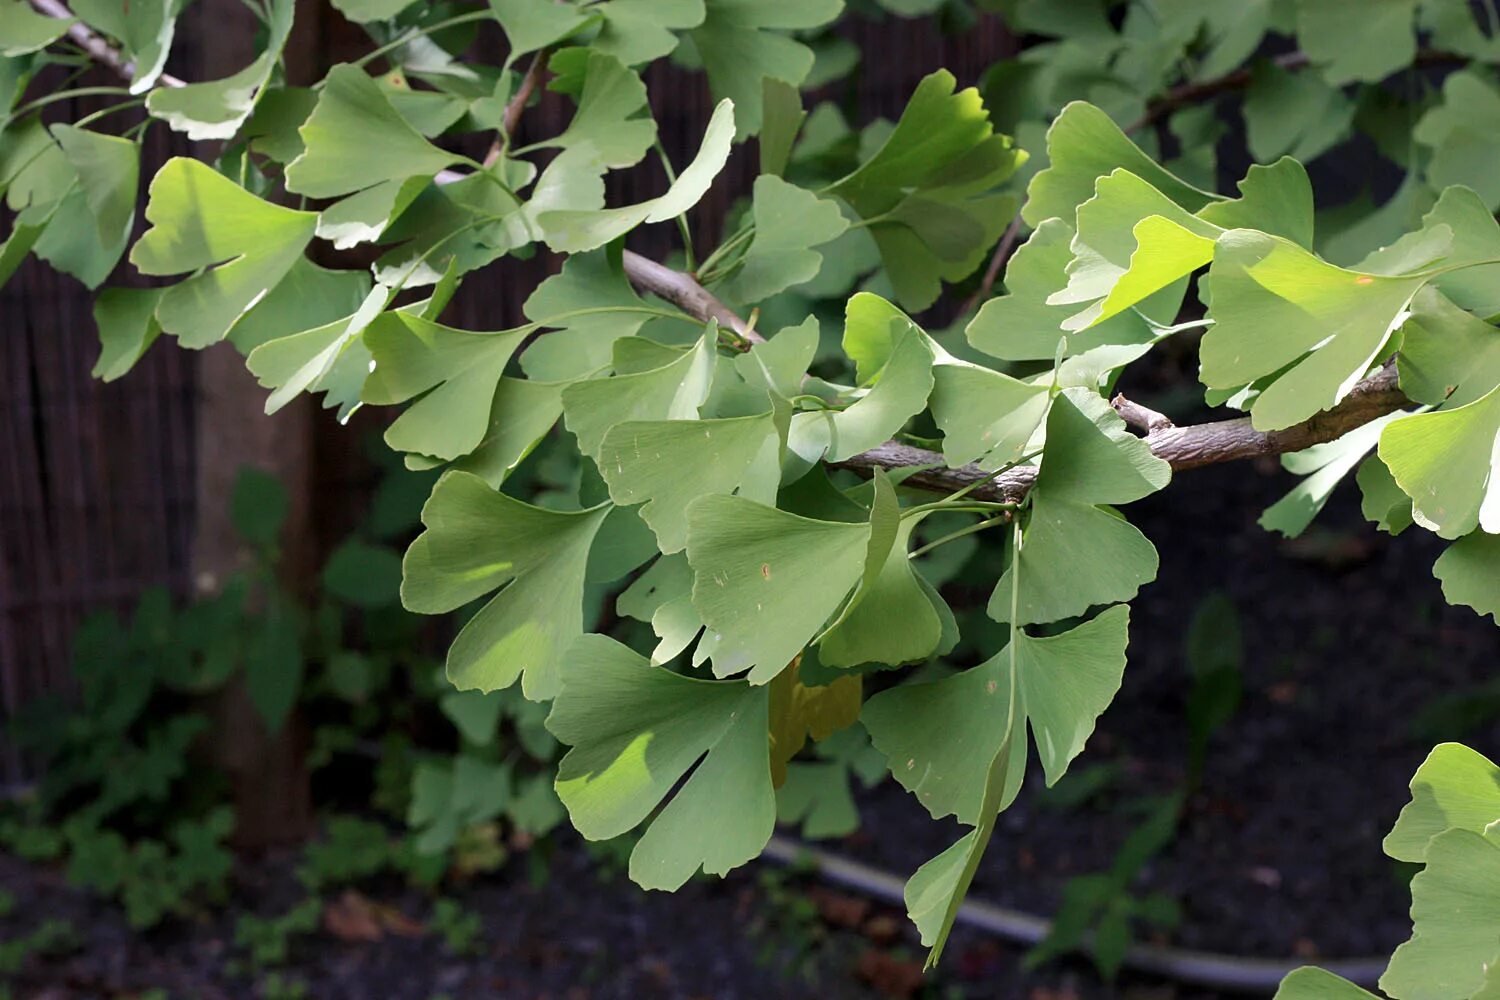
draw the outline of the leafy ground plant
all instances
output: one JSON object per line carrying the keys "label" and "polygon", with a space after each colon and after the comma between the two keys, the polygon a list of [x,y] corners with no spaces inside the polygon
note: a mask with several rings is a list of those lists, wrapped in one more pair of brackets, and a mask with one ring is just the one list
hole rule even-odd
{"label": "leafy ground plant", "polygon": [[[296,13],[290,0],[251,0],[264,27],[257,59],[230,78],[186,84],[162,72],[172,19],[79,3],[80,22],[51,0],[7,4],[0,20],[6,151],[0,177],[17,220],[0,254],[0,278],[30,252],[97,288],[123,259],[162,285],[100,292],[101,375],[118,377],[161,335],[192,349],[227,339],[243,351],[273,410],[308,392],[345,417],[362,405],[401,406],[384,439],[409,468],[437,474],[400,572],[403,605],[422,614],[476,608],[447,651],[446,678],[460,694],[517,690],[563,748],[554,791],[575,828],[596,841],[638,831],[628,871],[642,887],[675,890],[699,872],[722,875],[761,853],[780,814],[809,817],[791,758],[859,722],[894,777],[937,819],[954,816],[964,832],[910,877],[906,905],[935,964],[996,825],[1036,763],[1048,786],[1066,774],[1122,683],[1133,596],[1157,575],[1157,550],[1119,509],[1167,487],[1177,469],[1274,454],[1305,479],[1262,522],[1288,535],[1303,531],[1340,480],[1355,475],[1371,520],[1392,533],[1416,526],[1450,543],[1433,570],[1450,602],[1500,613],[1500,353],[1494,325],[1500,250],[1489,126],[1500,97],[1478,64],[1494,57],[1493,39],[1466,4],[1313,0],[1228,5],[1001,3],[1019,29],[1054,39],[973,89],[938,68],[918,83],[898,119],[852,130],[833,105],[802,106],[842,3],[663,2],[414,4],[343,0],[336,6],[370,32],[372,48],[309,89],[286,86],[278,70]],[[1372,133],[1407,178],[1396,200],[1329,234],[1305,167],[1360,115],[1345,88],[1426,67],[1465,61],[1420,108],[1410,144]],[[704,71],[716,104],[692,156],[664,167],[655,196],[606,205],[606,176],[646,159],[658,133],[640,68],[671,55]],[[421,767],[411,815],[435,843],[504,811],[532,822],[552,799],[510,794],[505,762],[466,752],[450,765]],[[1204,401],[1248,416],[1187,427],[1113,391],[1122,370],[1165,344],[1195,346]],[[26,99],[34,75],[78,46],[130,78],[110,113],[146,104],[144,123],[106,132],[121,117],[48,124],[40,113],[68,91]],[[458,285],[511,257],[548,252],[561,261],[507,329],[465,330],[441,322]],[[688,216],[753,136],[760,170],[747,203],[713,249],[694,247]],[[941,549],[982,535],[1000,556],[986,564],[984,620],[959,619],[930,575]],[[1229,194],[1218,190],[1215,119],[1191,98],[1242,90],[1254,164]],[[149,181],[144,234],[131,244],[142,128],[225,141],[218,161],[173,157]],[[1014,247],[1000,296],[990,276],[953,330],[921,312]],[[521,144],[520,122],[541,81],[575,108],[561,132]],[[636,229],[677,222],[681,271],[625,247]],[[1421,849],[1426,887],[1485,835],[1460,828]],[[1269,33],[1296,38],[1300,52],[1232,74]],[[492,732],[498,703],[450,703],[463,732]],[[567,462],[559,489],[526,490],[527,468],[550,454]],[[1451,993],[1419,946],[1392,964]],[[502,63],[469,58],[473,29],[504,37]],[[1468,938],[1420,906],[1418,940]],[[1121,871],[1106,899],[1112,928],[1132,919]],[[1467,948],[1451,989],[1479,991]],[[1111,77],[1058,100],[1104,62]],[[925,670],[963,648],[960,670]]]}

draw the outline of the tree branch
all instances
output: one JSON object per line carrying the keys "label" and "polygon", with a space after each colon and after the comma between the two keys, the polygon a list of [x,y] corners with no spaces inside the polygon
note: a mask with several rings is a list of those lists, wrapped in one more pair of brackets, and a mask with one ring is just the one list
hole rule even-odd
{"label": "tree branch", "polygon": [[690,275],[664,266],[629,250],[623,252],[623,265],[626,276],[638,289],[654,294],[672,303],[702,321],[716,320],[720,326],[728,329],[752,343],[764,343],[764,338]]}
{"label": "tree branch", "polygon": [[[1399,388],[1395,365],[1389,365],[1357,384],[1339,404],[1293,427],[1271,432],[1257,431],[1246,418],[1179,427],[1158,413],[1118,395],[1113,404],[1124,419],[1147,432],[1145,439],[1154,454],[1178,470],[1240,459],[1293,452],[1333,439],[1410,403]],[[978,482],[987,482],[970,493],[976,498],[1010,502],[1021,501],[1036,479],[1035,467],[1018,467],[997,475],[972,464],[950,469],[940,454],[893,440],[835,465],[860,472],[928,466],[906,478],[906,484],[948,493]],[[765,338],[692,277],[625,249],[622,262],[626,277],[639,290],[657,295],[704,322],[712,320],[751,343],[763,343]],[[67,32],[93,58],[129,79],[132,69],[119,51],[81,22],[74,22]],[[1248,70],[1173,91],[1163,101],[1183,101],[1249,84]],[[517,122],[530,86],[533,91],[540,77],[540,58],[534,60],[512,102]],[[30,0],[33,6],[46,15],[66,19],[73,15],[60,0]],[[1306,65],[1306,57],[1296,52],[1277,61],[1286,69]],[[440,185],[462,178],[456,171],[442,171],[435,179]],[[1418,64],[1450,55],[1443,53],[1418,53]],[[158,79],[163,86],[184,86],[182,81],[164,74]],[[509,105],[505,113],[508,131],[514,129]],[[1003,238],[995,257],[1004,257],[1007,242]]]}
{"label": "tree branch", "polygon": [[[111,43],[80,20],[74,20],[67,30],[68,36],[96,61],[128,81],[134,76],[134,66]],[[30,0],[33,7],[41,13],[51,17],[66,20],[75,18],[70,9],[59,0]],[[169,87],[183,87],[184,81],[163,72],[156,80],[159,85]]]}
{"label": "tree branch", "polygon": [[[1243,67],[1222,76],[1208,80],[1186,83],[1170,89],[1160,97],[1150,102],[1142,116],[1124,128],[1127,133],[1136,131],[1159,120],[1179,108],[1232,91],[1246,89],[1253,80],[1253,70],[1248,67]],[[1456,53],[1423,49],[1413,59],[1412,66],[1417,68],[1464,60]],[[1285,71],[1298,71],[1312,65],[1309,57],[1303,52],[1295,51],[1275,57],[1271,64]]]}

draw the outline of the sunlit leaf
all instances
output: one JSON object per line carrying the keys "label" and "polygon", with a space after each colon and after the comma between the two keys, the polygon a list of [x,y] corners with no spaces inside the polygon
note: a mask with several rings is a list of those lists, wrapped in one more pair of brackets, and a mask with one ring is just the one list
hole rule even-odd
{"label": "sunlit leaf", "polygon": [[573,645],[563,665],[561,687],[547,722],[548,729],[571,748],[559,765],[556,788],[576,828],[587,838],[597,840],[618,836],[640,825],[670,796],[634,848],[630,862],[630,878],[646,888],[677,889],[701,867],[706,873],[722,875],[757,856],[773,832],[775,803],[767,745],[768,690],[740,681],[705,681],[688,678],[652,664],[626,647],[604,636],[585,636]]}

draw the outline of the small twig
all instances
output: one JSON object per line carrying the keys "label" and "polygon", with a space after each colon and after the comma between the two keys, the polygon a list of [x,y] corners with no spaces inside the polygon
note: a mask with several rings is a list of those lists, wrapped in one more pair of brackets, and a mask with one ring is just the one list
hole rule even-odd
{"label": "small twig", "polygon": [[1116,413],[1129,424],[1150,434],[1160,429],[1170,428],[1175,425],[1168,417],[1139,403],[1132,401],[1122,394],[1117,394],[1111,402]]}
{"label": "small twig", "polygon": [[1022,222],[1021,216],[1017,214],[1002,235],[989,262],[978,289],[965,301],[960,310],[960,315],[965,316],[974,312],[988,299],[999,277],[1001,271],[1011,255],[1018,239]]}
{"label": "small twig", "polygon": [[[1150,102],[1142,116],[1124,128],[1127,133],[1136,131],[1159,120],[1179,108],[1232,91],[1246,89],[1254,79],[1252,68],[1243,67],[1224,75],[1208,80],[1183,84],[1169,90],[1159,98]],[[1423,49],[1417,53],[1411,65],[1417,68],[1454,61],[1463,61],[1461,56],[1450,52]],[[1311,65],[1311,59],[1300,50],[1275,57],[1271,62],[1275,67],[1290,72],[1305,69]]]}
{"label": "small twig", "polygon": [[550,50],[544,49],[534,54],[517,90],[507,103],[502,114],[502,135],[493,142],[482,162],[486,168],[497,161],[517,129],[531,97],[540,83]]}
{"label": "small twig", "polygon": [[752,344],[765,342],[765,338],[699,283],[690,275],[674,270],[626,249],[623,254],[623,265],[626,276],[638,289],[657,295],[703,321],[716,320],[720,325]]}
{"label": "small twig", "polygon": [[[67,30],[67,35],[98,63],[112,70],[124,79],[129,80],[134,77],[134,66],[118,49],[80,20],[73,20]],[[73,19],[74,15],[66,5],[58,0],[31,0],[32,7],[45,15],[64,20]],[[184,81],[163,72],[157,78],[157,85],[175,88],[185,86]]]}

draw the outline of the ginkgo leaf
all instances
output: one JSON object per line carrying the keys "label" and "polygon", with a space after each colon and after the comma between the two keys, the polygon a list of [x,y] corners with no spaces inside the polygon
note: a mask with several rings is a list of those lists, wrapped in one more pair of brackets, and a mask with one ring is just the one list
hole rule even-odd
{"label": "ginkgo leaf", "polygon": [[1047,386],[1023,381],[981,366],[954,361],[933,366],[934,385],[930,403],[933,417],[943,434],[943,456],[952,468],[976,461],[989,471],[1021,460],[1049,411],[1050,397]]}
{"label": "ginkgo leaf", "polygon": [[1500,206],[1500,184],[1488,166],[1500,150],[1500,142],[1495,137],[1495,130],[1500,124],[1500,93],[1490,81],[1475,71],[1465,69],[1450,74],[1443,83],[1441,103],[1429,108],[1410,133],[1413,140],[1433,150],[1425,175],[1434,186],[1465,185],[1475,190],[1490,211]]}
{"label": "ginkgo leaf", "polygon": [[411,5],[411,0],[334,0],[334,5],[350,20],[362,23],[373,21],[389,20]]}
{"label": "ginkgo leaf", "polygon": [[[992,763],[1006,739],[1013,651],[1016,665],[1016,734],[1022,734],[1021,723],[1028,719],[1048,785],[1055,783],[1082,749],[1099,716],[1114,697],[1123,676],[1130,610],[1117,604],[1090,621],[1057,635],[1036,639],[1020,629],[1015,633],[1016,649],[1007,648],[980,665],[935,682],[902,685],[876,695],[868,700],[861,717],[877,749],[886,755],[893,775],[938,819],[951,814],[969,826],[980,822]],[[1015,798],[1024,774],[1025,745],[1017,742],[1003,782],[1005,790],[996,811]]]}
{"label": "ginkgo leaf", "polygon": [[620,247],[613,245],[590,253],[569,255],[560,272],[540,283],[522,305],[528,319],[553,331],[537,339],[522,356],[522,366],[531,377],[553,380],[581,377],[609,363],[614,342],[622,338],[637,335],[653,319],[645,302],[636,293],[622,271]]}
{"label": "ginkgo leaf", "polygon": [[955,92],[955,79],[944,70],[923,78],[896,124],[875,154],[829,189],[847,202],[866,223],[881,255],[898,300],[911,309],[925,308],[937,298],[943,281],[959,281],[980,265],[1015,209],[1011,195],[993,191],[1025,160],[1006,136],[995,134],[979,92],[972,88]]}
{"label": "ginkgo leaf", "polygon": [[643,887],[674,890],[700,869],[719,876],[759,855],[774,829],[775,803],[767,745],[769,691],[742,681],[702,681],[659,667],[608,637],[590,635],[576,641],[565,660],[560,690],[547,721],[548,730],[571,748],[559,764],[556,788],[575,826],[586,839],[610,839],[636,827],[657,812],[631,854],[630,877]]}
{"label": "ginkgo leaf", "polygon": [[1366,518],[1375,523],[1378,529],[1397,536],[1413,523],[1411,499],[1402,491],[1379,456],[1371,455],[1360,466],[1355,478],[1362,492],[1361,511]]}
{"label": "ginkgo leaf", "polygon": [[1340,85],[1356,81],[1377,82],[1412,63],[1416,51],[1415,0],[1296,0],[1298,44],[1331,84]]}
{"label": "ginkgo leaf", "polygon": [[768,692],[770,755],[773,785],[779,788],[786,782],[788,764],[809,739],[821,742],[836,732],[855,724],[859,718],[862,701],[862,679],[856,674],[842,676],[825,685],[809,686],[802,683],[800,662],[795,662],[769,683]]}
{"label": "ginkgo leaf", "polygon": [[[1490,615],[1500,624],[1500,535],[1475,532],[1461,538],[1447,549],[1434,565],[1434,576],[1441,581],[1444,595],[1449,604],[1469,606],[1482,616]],[[1495,818],[1500,818],[1500,810],[1496,810]]]}
{"label": "ginkgo leaf", "polygon": [[614,57],[591,49],[573,48],[560,52],[551,59],[550,68],[557,76],[548,89],[563,90],[565,83],[577,102],[577,110],[567,128],[556,136],[534,144],[531,148],[571,148],[587,143],[603,165],[612,169],[636,164],[651,147],[657,136],[657,126],[650,113],[646,87],[639,76]]}
{"label": "ginkgo leaf", "polygon": [[276,286],[299,259],[314,233],[318,215],[274,205],[254,196],[201,162],[177,156],[166,163],[152,180],[146,218],[153,225],[131,249],[130,259],[143,274],[168,275],[209,268],[166,289],[156,312],[165,332],[175,335],[185,347],[203,347],[222,339],[254,304]]}
{"label": "ginkgo leaf", "polygon": [[1465,406],[1407,416],[1386,425],[1380,436],[1379,455],[1402,490],[1413,500],[1413,516],[1418,523],[1451,540],[1470,533],[1477,526],[1490,533],[1500,533],[1500,423],[1500,386]]}
{"label": "ginkgo leaf", "polygon": [[1343,978],[1321,969],[1309,966],[1297,969],[1287,975],[1282,981],[1272,1000],[1379,1000],[1376,996]]}
{"label": "ginkgo leaf", "polygon": [[1153,333],[1142,318],[1128,310],[1085,331],[1069,332],[1062,325],[1077,311],[1073,306],[1049,304],[1048,299],[1067,285],[1066,269],[1072,258],[1071,243],[1074,233],[1071,223],[1057,218],[1043,221],[1009,261],[1005,274],[1006,294],[986,302],[965,330],[969,344],[986,354],[1006,360],[1051,360],[1056,357],[1062,342],[1064,358],[1102,344],[1150,343]]}
{"label": "ginkgo leaf", "polygon": [[69,7],[87,23],[118,41],[129,58],[130,93],[134,95],[145,93],[155,85],[161,74],[173,43],[178,19],[188,0],[73,0]]}
{"label": "ginkgo leaf", "polygon": [[679,553],[659,558],[621,594],[616,603],[616,609],[619,614],[648,622],[660,641],[651,655],[651,663],[658,664],[669,662],[685,650],[702,629],[703,624],[691,602],[693,574],[685,556]]}
{"label": "ginkgo leaf", "polygon": [[1197,212],[1219,197],[1188,184],[1161,167],[1129,140],[1105,112],[1090,104],[1075,100],[1064,107],[1047,131],[1048,166],[1031,178],[1022,212],[1024,221],[1036,228],[1050,217],[1071,221],[1078,206],[1094,196],[1096,180],[1122,167],[1189,212]]}
{"label": "ginkgo leaf", "polygon": [[934,592],[924,586],[909,557],[910,535],[922,518],[918,515],[904,519],[877,575],[857,593],[857,604],[818,641],[819,662],[828,667],[852,667],[870,663],[897,665],[923,661],[939,653],[944,635],[943,622]]}
{"label": "ginkgo leaf", "polygon": [[511,63],[520,55],[540,50],[553,45],[585,27],[590,19],[587,12],[568,4],[540,4],[527,0],[489,0],[489,5],[511,45],[506,60]]}
{"label": "ginkgo leaf", "polygon": [[93,316],[100,335],[101,352],[91,374],[106,382],[115,380],[128,372],[160,334],[161,328],[154,315],[161,292],[157,289],[109,288],[99,293],[94,303]]}
{"label": "ginkgo leaf", "polygon": [[678,45],[678,37],[674,32],[694,27],[702,23],[705,17],[705,0],[608,0],[592,5],[589,10],[602,16],[600,32],[590,44],[591,48],[613,55],[629,67],[646,63],[670,54]]}
{"label": "ginkgo leaf", "polygon": [[362,342],[362,333],[389,305],[393,293],[391,288],[376,284],[352,313],[322,325],[265,342],[251,351],[246,360],[247,367],[263,386],[274,389],[267,399],[266,413],[274,413],[304,391],[326,393],[325,407],[339,407],[341,421],[357,406],[372,358]]}
{"label": "ginkgo leaf", "polygon": [[1252,164],[1238,186],[1240,198],[1212,202],[1198,212],[1197,217],[1224,229],[1252,228],[1285,238],[1306,248],[1312,248],[1314,235],[1314,198],[1310,180],[1303,165],[1292,157],[1283,156],[1269,164]]}
{"label": "ginkgo leaf", "polygon": [[781,176],[785,171],[798,133],[807,117],[798,88],[793,84],[767,76],[763,81],[762,94],[763,116],[759,137],[760,171],[763,175]]}
{"label": "ginkgo leaf", "polygon": [[1268,161],[1285,154],[1304,162],[1317,158],[1347,137],[1356,116],[1356,104],[1338,87],[1330,85],[1317,74],[1285,69],[1267,61],[1254,67],[1243,105],[1247,144],[1251,154],[1257,160]]}
{"label": "ginkgo leaf", "polygon": [[705,18],[688,33],[705,70],[714,96],[732,100],[738,109],[737,124],[738,139],[758,132],[761,128],[763,79],[771,78],[800,85],[814,65],[814,52],[799,40],[778,32],[815,28],[836,18],[844,7],[843,0],[704,0]]}
{"label": "ginkgo leaf", "polygon": [[273,0],[266,4],[267,39],[257,58],[242,70],[224,79],[156,89],[147,96],[146,107],[150,114],[166,122],[173,130],[184,133],[189,141],[228,139],[234,136],[251,113],[280,61],[283,49],[292,29],[295,6],[294,0]]}
{"label": "ginkgo leaf", "polygon": [[1452,245],[1442,263],[1453,269],[1434,277],[1432,284],[1459,307],[1481,318],[1490,318],[1500,313],[1500,264],[1475,264],[1500,258],[1500,224],[1473,189],[1455,186],[1446,188],[1422,220],[1422,229],[1399,240],[1387,250],[1374,252],[1360,267],[1386,274],[1386,268],[1369,264],[1404,255],[1413,243],[1421,247],[1429,245],[1428,234],[1439,227],[1446,227],[1452,232]]}
{"label": "ginkgo leaf", "polygon": [[0,57],[13,58],[43,49],[63,36],[77,18],[58,18],[38,13],[26,0],[4,0],[0,5]]}
{"label": "ginkgo leaf", "polygon": [[1047,416],[1045,452],[1035,486],[1054,498],[1089,504],[1128,504],[1162,488],[1171,480],[1171,465],[1152,454],[1147,442],[1129,433],[1123,421],[1103,398],[1085,389],[1068,388],[1056,398]]}
{"label": "ginkgo leaf", "polygon": [[1097,180],[1094,196],[1077,206],[1077,229],[1072,242],[1073,259],[1067,264],[1068,286],[1047,298],[1048,305],[1074,305],[1095,302],[1094,306],[1068,318],[1063,329],[1082,329],[1120,312],[1193,272],[1213,258],[1214,241],[1224,230],[1191,214],[1145,181],[1121,167]]}
{"label": "ginkgo leaf", "polygon": [[1433,749],[1410,780],[1411,799],[1403,808],[1395,824],[1382,843],[1383,850],[1394,859],[1415,863],[1424,863],[1432,837],[1452,828],[1481,834],[1500,817],[1500,768],[1483,755],[1461,744],[1443,743]]}
{"label": "ginkgo leaf", "polygon": [[529,328],[486,333],[456,330],[408,313],[383,313],[366,330],[363,337],[375,363],[360,397],[367,402],[392,405],[422,395],[386,431],[385,440],[393,449],[452,459],[469,453],[480,444],[489,426],[489,406],[508,361],[529,333]]}
{"label": "ginkgo leaf", "polygon": [[891,437],[912,417],[925,408],[934,384],[932,350],[921,331],[912,326],[898,340],[868,393],[845,409],[827,415],[830,436],[827,457],[829,461],[841,461],[877,446]]}
{"label": "ginkgo leaf", "polygon": [[468,455],[455,462],[453,468],[479,476],[497,488],[516,467],[540,442],[562,416],[562,392],[567,383],[501,377],[492,400],[487,428],[478,445]]}
{"label": "ginkgo leaf", "polygon": [[1210,313],[1216,324],[1204,335],[1200,348],[1201,380],[1211,388],[1234,388],[1278,372],[1276,379],[1256,397],[1250,409],[1254,428],[1264,431],[1286,428],[1336,404],[1368,371],[1412,296],[1428,280],[1424,274],[1393,276],[1358,273],[1328,264],[1287,240],[1250,230],[1232,230],[1221,236],[1209,275],[1213,291]]}
{"label": "ginkgo leaf", "polygon": [[53,125],[51,131],[68,162],[77,173],[79,184],[102,241],[114,245],[127,237],[134,221],[140,165],[140,146],[132,141],[66,125]]}
{"label": "ginkgo leaf", "polygon": [[1299,536],[1323,508],[1334,489],[1377,444],[1381,430],[1390,421],[1404,415],[1398,411],[1361,426],[1335,440],[1283,456],[1282,463],[1288,470],[1307,477],[1291,491],[1264,512],[1258,523],[1268,531],[1278,531],[1290,539]]}
{"label": "ginkgo leaf", "polygon": [[421,512],[425,530],[408,549],[403,562],[402,600],[407,609],[423,613],[445,613],[498,588],[504,588],[471,618],[454,641],[447,658],[447,677],[458,689],[492,691],[521,680],[524,695],[534,701],[555,697],[568,649],[583,632],[582,604],[586,569],[592,543],[611,508],[608,504],[581,511],[554,511],[532,506],[498,492],[477,476],[455,471],[442,476]]}
{"label": "ginkgo leaf", "polygon": [[686,507],[700,495],[736,493],[769,504],[774,503],[780,476],[780,441],[772,413],[761,415],[703,420],[628,421],[614,425],[604,436],[598,456],[598,468],[609,486],[611,500],[624,507],[644,502],[639,515],[654,530],[662,553],[680,552],[687,543],[688,521]]}
{"label": "ginkgo leaf", "polygon": [[788,398],[798,393],[804,377],[816,354],[820,339],[819,323],[816,318],[810,316],[799,325],[783,329],[762,343],[752,345],[749,351],[734,359],[735,368],[747,384],[761,387],[772,393]]}
{"label": "ginkgo leaf", "polygon": [[[377,83],[356,65],[340,64],[328,72],[315,109],[299,130],[305,149],[284,171],[288,190],[313,197],[332,197],[348,194],[386,181],[432,175],[452,164],[464,162],[465,158],[434,146],[400,116]],[[380,135],[380,156],[370,156],[369,137]]]}
{"label": "ginkgo leaf", "polygon": [[1500,934],[1500,843],[1483,833],[1465,829],[1449,829],[1432,837],[1425,850],[1426,867],[1411,880],[1413,937],[1397,948],[1378,984],[1382,991],[1396,997],[1470,997],[1486,985],[1488,968],[1496,957],[1496,941]]}
{"label": "ginkgo leaf", "polygon": [[731,294],[741,302],[756,302],[816,277],[821,269],[823,256],[814,249],[835,239],[849,227],[837,204],[771,175],[762,175],[755,180],[752,211],[755,233],[730,286]]}
{"label": "ginkgo leaf", "polygon": [[872,511],[872,521],[862,523],[828,522],[806,518],[740,497],[709,495],[695,500],[688,509],[687,557],[694,571],[693,604],[713,638],[713,668],[722,677],[750,668],[751,683],[763,684],[785,668],[826,624],[861,580],[878,572],[895,537],[896,517]]}
{"label": "ginkgo leaf", "polygon": [[630,421],[689,420],[697,417],[699,408],[707,398],[713,376],[717,327],[712,323],[692,348],[665,365],[637,372],[575,382],[562,392],[566,426],[577,436],[580,450],[588,456],[598,456],[607,432],[616,425]]}
{"label": "ginkgo leaf", "polygon": [[228,338],[239,351],[247,355],[262,344],[351,316],[365,300],[373,285],[366,271],[324,269],[306,258],[300,258],[277,285],[242,316],[231,331]]}
{"label": "ginkgo leaf", "polygon": [[1453,408],[1475,401],[1500,384],[1500,329],[1459,308],[1433,287],[1421,289],[1412,300],[1409,317],[1402,326],[1402,347],[1397,361],[1402,391],[1414,401]]}
{"label": "ginkgo leaf", "polygon": [[[1045,488],[1036,488],[1033,495],[1021,556],[1017,625],[1046,623],[1084,614],[1090,607],[1131,600],[1142,586],[1155,579],[1159,563],[1154,545],[1136,528],[1115,512],[1092,505],[1053,497]],[[1010,622],[1014,566],[1011,562],[999,578],[986,609],[989,617],[998,622]]]}
{"label": "ginkgo leaf", "polygon": [[600,247],[627,233],[639,225],[664,221],[684,213],[701,199],[727,160],[734,136],[734,105],[726,100],[719,103],[709,121],[702,144],[693,161],[681,171],[665,193],[655,198],[634,205],[594,211],[558,210],[543,212],[538,217],[538,224],[543,228],[548,245],[557,252],[575,253]]}
{"label": "ginkgo leaf", "polygon": [[430,183],[429,178],[420,176],[381,182],[347,197],[323,210],[319,215],[317,233],[320,238],[330,241],[338,249],[347,249],[358,244],[378,239]]}

